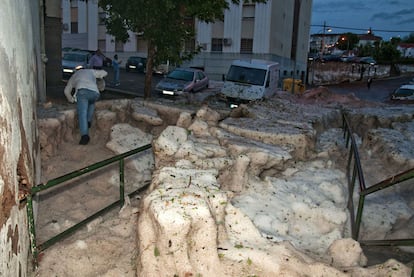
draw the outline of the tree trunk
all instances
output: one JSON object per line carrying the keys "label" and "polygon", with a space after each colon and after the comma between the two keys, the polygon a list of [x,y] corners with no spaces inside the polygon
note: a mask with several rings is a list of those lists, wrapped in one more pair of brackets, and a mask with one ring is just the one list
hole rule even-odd
{"label": "tree trunk", "polygon": [[148,99],[151,98],[151,94],[152,86],[151,87],[152,82],[153,68],[155,53],[155,48],[153,43],[149,41],[148,46],[147,58],[146,71],[145,80],[144,95],[144,99]]}

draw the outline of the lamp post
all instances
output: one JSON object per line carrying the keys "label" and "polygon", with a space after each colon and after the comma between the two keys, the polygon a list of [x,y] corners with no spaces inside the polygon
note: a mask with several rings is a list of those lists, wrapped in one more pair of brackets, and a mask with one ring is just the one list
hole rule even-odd
{"label": "lamp post", "polygon": [[340,39],[344,42],[346,39],[347,43],[347,55],[349,55],[349,39],[347,37],[344,36]]}

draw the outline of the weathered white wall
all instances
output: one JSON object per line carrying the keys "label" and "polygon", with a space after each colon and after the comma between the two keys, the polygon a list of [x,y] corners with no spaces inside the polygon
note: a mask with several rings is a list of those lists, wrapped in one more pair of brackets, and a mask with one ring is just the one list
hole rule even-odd
{"label": "weathered white wall", "polygon": [[29,241],[26,212],[24,202],[20,203],[19,194],[37,182],[40,170],[40,160],[36,122],[36,101],[39,88],[38,76],[42,67],[39,66],[40,46],[39,1],[29,0],[5,0],[1,2],[0,15],[0,143],[0,272],[0,276],[27,276],[31,268],[29,264]]}

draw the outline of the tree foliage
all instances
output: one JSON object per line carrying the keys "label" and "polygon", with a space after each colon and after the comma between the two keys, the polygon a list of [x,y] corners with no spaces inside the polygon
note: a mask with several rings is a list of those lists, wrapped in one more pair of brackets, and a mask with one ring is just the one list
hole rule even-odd
{"label": "tree foliage", "polygon": [[[150,97],[152,68],[164,61],[168,60],[173,63],[178,63],[189,56],[184,55],[183,48],[185,42],[195,38],[194,27],[192,23],[196,19],[210,23],[224,18],[224,11],[230,7],[226,0],[117,0],[99,0],[99,6],[103,8],[107,14],[106,26],[109,34],[114,35],[117,40],[125,42],[129,39],[129,31],[138,34],[147,42],[147,71],[145,83],[145,98]],[[253,0],[252,2],[260,2],[264,3],[268,0]],[[239,4],[240,0],[232,0],[233,3]]]}
{"label": "tree foliage", "polygon": [[405,37],[404,37],[402,41],[406,43],[414,43],[414,33],[411,33],[411,34]]}
{"label": "tree foliage", "polygon": [[358,35],[349,32],[341,35],[337,42],[339,50],[350,50],[354,49],[355,46],[358,45],[359,40]]}
{"label": "tree foliage", "polygon": [[358,50],[358,56],[362,57],[366,56],[370,56],[374,58],[375,60],[380,61],[394,62],[398,60],[399,59],[401,54],[399,50],[397,50],[396,45],[392,42],[382,41],[380,42],[376,42],[373,44],[367,44],[359,47]]}
{"label": "tree foliage", "polygon": [[375,53],[374,58],[378,60],[384,60],[394,62],[400,58],[401,54],[401,52],[397,49],[395,45],[394,45],[390,42],[381,42],[376,49]]}

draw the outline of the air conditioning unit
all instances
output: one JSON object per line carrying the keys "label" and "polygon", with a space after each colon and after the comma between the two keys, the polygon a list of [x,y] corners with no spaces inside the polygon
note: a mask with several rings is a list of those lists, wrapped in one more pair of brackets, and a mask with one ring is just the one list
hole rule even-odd
{"label": "air conditioning unit", "polygon": [[231,46],[232,44],[232,39],[230,38],[224,38],[223,41],[223,45],[226,46]]}
{"label": "air conditioning unit", "polygon": [[62,23],[62,27],[63,31],[68,31],[69,30],[69,26],[68,23],[64,23],[63,25]]}

